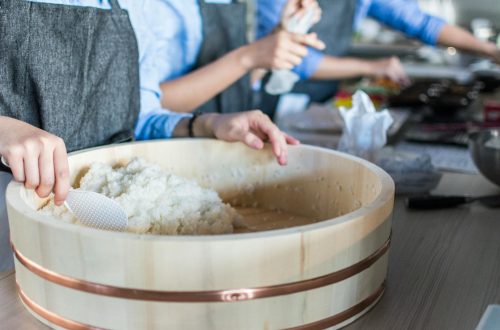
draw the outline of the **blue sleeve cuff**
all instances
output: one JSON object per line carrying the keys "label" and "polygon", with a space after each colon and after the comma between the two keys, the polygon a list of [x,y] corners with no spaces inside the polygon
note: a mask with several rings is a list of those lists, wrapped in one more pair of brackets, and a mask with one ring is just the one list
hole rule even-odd
{"label": "blue sleeve cuff", "polygon": [[256,10],[257,22],[256,27],[257,39],[260,39],[270,34],[273,30],[280,22],[281,18],[281,14],[286,4],[286,0],[275,0],[271,1],[267,0],[258,0],[256,3]]}
{"label": "blue sleeve cuff", "polygon": [[176,127],[180,120],[192,117],[192,114],[171,112],[164,109],[159,109],[140,116],[135,131],[135,136],[136,140],[145,140],[160,139],[171,138]]}
{"label": "blue sleeve cuff", "polygon": [[421,40],[425,43],[431,45],[436,45],[438,42],[439,36],[443,28],[447,23],[443,19],[433,16],[428,15],[427,19],[427,23],[423,26],[425,26],[420,36]]}
{"label": "blue sleeve cuff", "polygon": [[297,66],[293,70],[293,72],[297,73],[303,81],[309,78],[314,75],[317,70],[320,63],[325,55],[317,50],[309,47],[307,56],[303,58],[301,64]]}
{"label": "blue sleeve cuff", "polygon": [[420,39],[423,42],[432,45],[436,44],[443,27],[446,23],[443,19],[430,15],[422,11],[417,2],[400,0],[372,0],[369,5],[367,13],[368,15],[389,26],[406,34],[407,36]]}

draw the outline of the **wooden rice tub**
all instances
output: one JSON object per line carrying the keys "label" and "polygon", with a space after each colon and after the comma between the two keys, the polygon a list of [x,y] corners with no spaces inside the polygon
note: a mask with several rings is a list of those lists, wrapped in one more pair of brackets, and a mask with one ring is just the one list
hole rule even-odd
{"label": "wooden rice tub", "polygon": [[240,209],[249,228],[231,235],[166,237],[102,231],[65,223],[35,211],[45,202],[17,183],[11,183],[6,191],[12,243],[16,261],[16,277],[20,298],[28,310],[42,322],[54,328],[85,329],[317,329],[342,327],[364,314],[378,301],[385,290],[394,192],[393,182],[385,172],[370,163],[338,152],[307,146],[290,147],[289,166],[279,167],[270,151],[253,151],[240,144],[232,144],[211,140],[172,140],[110,146],[75,153],[70,156],[70,166],[74,181],[92,162],[127,163],[133,156],[140,156],[177,174],[197,179],[202,185],[215,188],[225,200]]}

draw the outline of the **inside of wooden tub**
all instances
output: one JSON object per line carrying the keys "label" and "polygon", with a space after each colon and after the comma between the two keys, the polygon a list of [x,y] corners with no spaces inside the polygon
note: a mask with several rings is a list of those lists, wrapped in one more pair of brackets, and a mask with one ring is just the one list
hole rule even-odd
{"label": "inside of wooden tub", "polygon": [[[135,144],[95,150],[76,154],[70,157],[70,168],[73,186],[77,187],[79,181],[92,163],[98,161],[120,166],[127,164],[133,157],[141,157],[148,161],[159,165],[168,172],[195,180],[204,187],[215,189],[224,201],[236,208],[243,219],[242,224],[236,229],[236,233],[255,232],[294,227],[331,219],[351,212],[371,203],[382,190],[382,179],[372,170],[361,163],[338,154],[315,148],[303,147],[289,149],[289,160],[287,166],[278,166],[270,151],[255,151],[238,144],[213,143],[202,140],[197,143],[182,141],[178,143],[161,143],[157,146],[162,152],[148,144]],[[47,199],[40,199],[34,194],[25,194],[26,202],[36,208],[43,206]]]}

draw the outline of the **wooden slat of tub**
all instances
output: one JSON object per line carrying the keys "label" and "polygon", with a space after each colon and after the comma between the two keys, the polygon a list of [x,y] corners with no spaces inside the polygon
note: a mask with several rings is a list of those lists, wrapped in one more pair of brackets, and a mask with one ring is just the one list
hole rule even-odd
{"label": "wooden slat of tub", "polygon": [[0,273],[0,328],[5,329],[39,330],[50,329],[35,319],[22,305],[18,297],[15,286],[15,273],[12,271]]}
{"label": "wooden slat of tub", "polygon": [[1,272],[0,275],[0,281],[8,277],[13,275],[14,273],[14,271],[8,271],[4,272]]}

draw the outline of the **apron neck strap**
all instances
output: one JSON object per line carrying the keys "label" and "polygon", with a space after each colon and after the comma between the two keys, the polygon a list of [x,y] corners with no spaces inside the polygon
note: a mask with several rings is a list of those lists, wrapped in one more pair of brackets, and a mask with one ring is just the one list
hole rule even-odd
{"label": "apron neck strap", "polygon": [[109,3],[113,11],[114,10],[121,10],[121,7],[117,0],[109,0]]}

